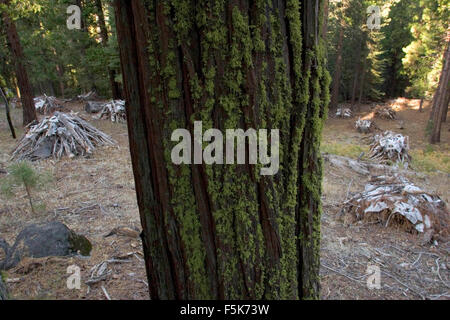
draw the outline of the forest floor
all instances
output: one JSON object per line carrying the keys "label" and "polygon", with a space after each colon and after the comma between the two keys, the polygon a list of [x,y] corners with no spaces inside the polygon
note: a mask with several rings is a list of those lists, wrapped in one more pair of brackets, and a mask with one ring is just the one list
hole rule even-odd
{"label": "forest floor", "polygon": [[[75,231],[88,237],[94,245],[90,258],[71,257],[67,258],[52,257],[37,259],[25,259],[16,267],[2,274],[13,299],[106,299],[106,293],[113,299],[148,299],[148,289],[141,249],[140,239],[127,236],[114,235],[104,238],[113,228],[121,226],[138,229],[140,225],[128,146],[126,124],[114,124],[107,120],[99,120],[83,111],[83,105],[79,103],[67,103],[67,108],[78,112],[95,126],[109,134],[119,143],[116,147],[100,147],[90,158],[63,159],[59,161],[48,160],[34,163],[40,170],[51,172],[55,178],[49,187],[34,192],[33,197],[45,204],[45,208],[35,215],[31,214],[24,193],[12,199],[0,196],[0,236],[11,243],[26,224],[54,220],[60,221]],[[335,168],[325,161],[322,227],[321,272],[321,299],[449,299],[450,262],[449,257],[450,243],[431,244],[418,234],[411,234],[394,227],[363,223],[349,224],[338,217],[340,205],[350,193],[362,190],[369,177],[356,176],[354,172]],[[450,197],[448,188],[450,172],[450,120],[442,126],[442,141],[447,141],[437,146],[429,146],[425,136],[426,126],[429,115],[429,105],[425,104],[424,112],[418,113],[418,101],[399,98],[394,103],[398,116],[397,121],[376,120],[377,125],[383,130],[391,130],[410,136],[413,171],[407,176],[412,182],[430,192],[437,194],[448,204]],[[354,127],[355,117],[351,119],[328,119],[324,131],[323,152],[355,158],[368,150],[367,143]],[[4,109],[0,109],[0,169],[10,165],[9,155],[16,142],[11,138],[4,115]],[[84,282],[89,278],[91,269],[103,261],[118,257],[126,259],[121,263],[107,264],[112,272],[106,280],[88,287]],[[82,283],[81,290],[69,290],[66,285],[67,269],[72,264],[81,268]],[[366,282],[368,277],[367,269],[369,265],[379,266],[381,273],[381,289],[369,289]],[[13,120],[19,135],[23,134],[21,127],[21,110],[13,109]],[[371,118],[371,111],[369,105],[364,105],[356,116]],[[399,129],[402,120],[404,129]]]}

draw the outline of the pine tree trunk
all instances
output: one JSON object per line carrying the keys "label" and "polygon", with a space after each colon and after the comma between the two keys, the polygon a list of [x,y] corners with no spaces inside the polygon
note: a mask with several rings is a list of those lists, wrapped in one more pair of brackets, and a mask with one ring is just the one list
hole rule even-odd
{"label": "pine tree trunk", "polygon": [[[98,14],[98,18],[102,43],[104,47],[107,47],[108,41],[108,33],[106,25],[105,20],[102,4],[101,0],[95,0],[95,2]],[[110,83],[111,86],[112,96],[114,100],[121,99],[121,96],[119,84],[115,81],[116,74],[115,70],[114,70],[109,67],[108,66],[108,71]]]}
{"label": "pine tree trunk", "polygon": [[359,110],[363,100],[364,92],[365,79],[366,73],[366,69],[367,57],[364,57],[363,63],[361,71],[361,80],[359,88],[358,109]]}
{"label": "pine tree trunk", "polygon": [[[15,65],[17,81],[20,92],[21,100],[23,111],[23,125],[25,126],[37,119],[33,96],[31,87],[26,69],[24,65],[24,56],[18,33],[17,32],[15,24],[5,11],[2,14],[8,39],[8,43],[11,50],[11,54]],[[0,0],[0,3],[8,5],[8,1],[4,0]]]}
{"label": "pine tree trunk", "polygon": [[323,9],[322,28],[322,37],[325,41],[327,38],[328,27],[329,13],[329,0],[324,0]]}
{"label": "pine tree trunk", "polygon": [[65,90],[64,83],[63,78],[64,80],[64,74],[62,66],[61,66],[58,64],[56,64],[56,69],[58,76],[58,81],[60,93],[60,95],[63,99],[65,96]]}
{"label": "pine tree trunk", "polygon": [[444,112],[448,111],[448,105],[447,94],[450,89],[449,85],[450,83],[450,40],[447,44],[446,49],[444,54],[444,58],[443,69],[441,74],[438,88],[433,98],[432,125],[432,129],[430,137],[430,143],[434,144],[440,142],[440,136],[442,121],[444,117]]}
{"label": "pine tree trunk", "polygon": [[[89,20],[85,16],[85,12],[89,11],[89,4],[82,0],[76,0],[76,4],[81,10],[80,32],[84,33],[86,38],[79,39],[80,43],[80,53],[82,58],[81,61],[86,62],[86,51],[90,45],[87,42],[90,36],[89,33]],[[84,70],[87,76],[87,83],[82,83],[82,91],[85,92],[92,91],[97,92],[97,88],[95,82],[95,77],[90,67],[86,67]],[[85,11],[85,6],[87,10]]]}
{"label": "pine tree trunk", "polygon": [[361,41],[356,52],[354,69],[354,73],[352,89],[351,98],[351,107],[353,111],[354,109],[354,105],[356,101],[356,96],[360,71],[361,65],[360,67],[361,57]]}
{"label": "pine tree trunk", "polygon": [[337,55],[336,59],[334,75],[333,76],[331,96],[330,106],[330,110],[334,111],[338,108],[337,107],[339,96],[339,92],[341,72],[342,56],[343,38],[344,30],[343,26],[340,26],[339,36],[337,50]]}
{"label": "pine tree trunk", "polygon": [[450,88],[448,91],[447,89],[446,99],[444,103],[444,108],[442,117],[442,121],[443,123],[446,122],[447,118],[447,116],[450,100]]}
{"label": "pine tree trunk", "polygon": [[[192,2],[172,5],[158,1],[137,1],[115,0],[116,19],[124,84],[130,145],[137,196],[143,230],[142,237],[151,299],[278,299],[319,298],[319,259],[322,161],[319,153],[321,129],[327,111],[329,78],[325,65],[324,44],[320,37],[323,0],[298,1],[207,1],[197,5]],[[202,121],[203,129],[280,129],[280,171],[273,176],[261,176],[257,166],[246,164],[188,164],[174,165],[171,160],[171,150],[177,143],[169,140],[174,129],[185,128],[193,135],[193,120]]]}

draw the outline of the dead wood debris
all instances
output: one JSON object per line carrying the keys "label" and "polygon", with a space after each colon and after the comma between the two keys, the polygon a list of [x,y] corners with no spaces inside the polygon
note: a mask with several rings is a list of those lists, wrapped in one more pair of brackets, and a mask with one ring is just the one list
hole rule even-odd
{"label": "dead wood debris", "polygon": [[56,111],[60,111],[64,108],[63,107],[58,99],[52,96],[46,96],[44,93],[44,96],[34,98],[34,102],[35,106],[37,112],[44,115],[48,115],[53,113]]}
{"label": "dead wood debris", "polygon": [[363,120],[359,118],[358,119],[355,123],[355,126],[358,132],[363,133],[368,133],[372,132],[378,128],[373,120]]}
{"label": "dead wood debris", "polygon": [[390,120],[396,119],[396,111],[391,108],[393,107],[386,105],[376,106],[374,113],[374,116],[381,119],[392,119]]}
{"label": "dead wood debris", "polygon": [[90,92],[83,94],[79,95],[75,98],[72,100],[77,101],[87,101],[100,99],[95,91],[90,91]]}
{"label": "dead wood debris", "polygon": [[104,235],[105,238],[114,235],[123,236],[133,238],[138,238],[139,236],[139,231],[133,229],[128,227],[120,226],[119,226],[110,231],[108,234]]}
{"label": "dead wood debris", "polygon": [[370,143],[369,159],[375,161],[379,163],[390,163],[388,162],[400,163],[407,167],[411,159],[410,155],[408,154],[409,148],[409,137],[389,131],[385,131],[384,133],[374,135],[371,144]]}
{"label": "dead wood debris", "polygon": [[96,146],[107,145],[114,145],[115,141],[108,135],[97,129],[74,113],[69,114],[56,111],[52,117],[46,117],[36,124],[31,125],[28,130],[15,149],[12,154],[12,159],[19,160],[28,160],[35,161],[51,157],[59,159],[66,154],[70,158],[81,155],[82,156],[90,155],[95,150]]}
{"label": "dead wood debris", "polygon": [[136,252],[130,252],[120,256],[116,256],[107,260],[101,262],[92,267],[90,271],[90,275],[89,279],[85,282],[88,286],[105,280],[112,274],[112,270],[108,268],[109,265],[121,263],[129,263],[132,261],[129,259],[136,255]]}
{"label": "dead wood debris", "polygon": [[347,108],[338,108],[336,112],[335,116],[341,118],[350,118],[352,117],[352,113],[351,109]]}
{"label": "dead wood debris", "polygon": [[112,100],[111,102],[104,104],[102,110],[100,114],[99,119],[109,119],[113,122],[126,122],[126,116],[125,101],[123,100]]}
{"label": "dead wood debris", "polygon": [[344,203],[343,209],[343,213],[353,215],[356,220],[368,220],[382,223],[387,227],[393,225],[403,226],[407,232],[431,232],[433,240],[434,238],[446,239],[449,234],[450,223],[449,214],[445,202],[436,195],[427,192],[416,186],[401,175],[383,175],[379,176],[373,176],[365,187],[364,191],[357,193]]}

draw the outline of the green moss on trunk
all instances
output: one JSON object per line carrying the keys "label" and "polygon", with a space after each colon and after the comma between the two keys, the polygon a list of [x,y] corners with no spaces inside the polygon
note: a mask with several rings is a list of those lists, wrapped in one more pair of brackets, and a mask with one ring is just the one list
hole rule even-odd
{"label": "green moss on trunk", "polygon": [[[145,47],[137,41],[129,47],[121,44],[121,53],[129,120],[130,140],[139,204],[146,242],[146,257],[152,298],[229,299],[281,299],[318,298],[318,287],[322,165],[319,156],[321,132],[328,102],[329,77],[325,67],[325,56],[317,27],[316,4],[323,5],[320,0],[294,1],[190,1],[184,0],[131,2],[116,0],[116,12],[127,9],[131,16],[118,15],[119,41],[129,34],[136,34],[136,40],[147,37]],[[203,129],[280,129],[280,172],[274,176],[259,176],[258,165],[173,165],[170,159],[170,152],[176,143],[170,141],[171,132],[178,127],[192,131],[195,120],[203,121]],[[139,150],[135,139],[142,139],[143,133],[149,142],[143,150]],[[141,176],[143,172],[149,173],[147,190]],[[136,86],[127,85],[128,79],[137,81]],[[140,71],[138,77],[131,72],[133,68]],[[135,132],[134,127],[142,128],[142,133]],[[147,239],[152,232],[157,235]]]}

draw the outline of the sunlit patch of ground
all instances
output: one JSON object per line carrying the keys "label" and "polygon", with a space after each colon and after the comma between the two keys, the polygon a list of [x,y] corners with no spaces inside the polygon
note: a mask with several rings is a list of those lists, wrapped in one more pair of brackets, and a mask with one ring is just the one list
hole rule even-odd
{"label": "sunlit patch of ground", "polygon": [[413,159],[411,166],[416,170],[428,173],[437,173],[442,172],[450,174],[450,120],[442,124],[441,135],[441,144],[430,145],[428,141],[427,128],[431,108],[429,100],[424,102],[422,112],[418,112],[420,103],[420,99],[413,99],[399,98],[386,103],[392,106],[397,113],[397,119],[393,120],[387,120],[374,118],[372,108],[378,105],[377,104],[361,106],[360,111],[355,114],[353,118],[347,119],[329,118],[324,129],[322,151],[350,157],[358,157],[361,152],[368,151],[368,143],[370,135],[359,134],[354,127],[357,118],[373,120],[382,131],[389,130],[405,135],[409,136],[410,146]]}

